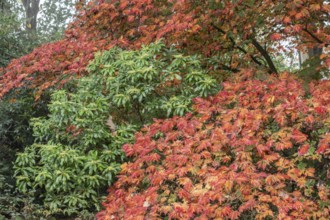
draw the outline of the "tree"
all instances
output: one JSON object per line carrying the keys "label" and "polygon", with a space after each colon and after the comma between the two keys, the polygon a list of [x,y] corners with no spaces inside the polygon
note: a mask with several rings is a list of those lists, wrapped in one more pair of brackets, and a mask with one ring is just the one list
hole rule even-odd
{"label": "tree", "polygon": [[[28,197],[24,196],[17,191],[15,187],[15,181],[13,167],[13,163],[16,158],[16,153],[22,151],[25,147],[34,143],[34,138],[32,134],[32,129],[30,125],[30,119],[33,117],[45,116],[47,112],[47,96],[44,92],[42,99],[38,103],[34,103],[33,90],[24,86],[14,91],[11,91],[4,96],[0,102],[0,187],[0,219],[6,218],[7,219],[14,218],[19,215],[23,216],[27,219],[33,219],[36,213],[29,213],[29,208],[36,210],[37,208],[23,206],[26,204],[32,204],[32,201],[27,201]],[[26,54],[32,50],[34,46],[38,44],[42,41],[49,40],[49,38],[46,39],[45,34],[39,35],[39,37],[33,36],[25,30],[24,25],[26,20],[19,7],[23,3],[16,1],[9,0],[0,2],[0,67],[4,67],[13,59],[17,58]],[[60,22],[52,23],[54,29],[57,25],[62,26],[56,31],[60,32],[65,24],[59,24],[62,20],[57,20]],[[55,39],[56,33],[49,28],[49,33],[54,35],[52,39]],[[67,11],[63,10],[62,15],[67,15]],[[44,26],[40,25],[39,30]],[[37,207],[39,204],[33,204]]]}
{"label": "tree", "polygon": [[27,30],[32,33],[36,33],[37,29],[37,18],[39,11],[39,6],[40,0],[22,0],[22,3],[24,7],[25,11],[26,21],[26,25],[25,25]]}
{"label": "tree", "polygon": [[97,215],[98,220],[119,219],[288,219],[310,218],[329,219],[330,196],[329,167],[330,140],[329,117],[329,103],[330,81],[325,81],[310,86],[311,94],[307,97],[301,84],[286,73],[278,78],[269,77],[264,80],[255,79],[252,70],[229,82],[225,82],[223,90],[216,95],[207,99],[195,98],[194,113],[165,120],[157,120],[151,125],[146,127],[136,134],[134,143],[124,145],[123,149],[131,161],[122,165],[122,170],[118,177],[118,181],[110,188],[104,210]]}
{"label": "tree", "polygon": [[67,0],[57,0],[59,1],[46,0],[41,3],[39,16],[37,21],[38,25],[38,31],[39,35],[46,39],[44,41],[54,41],[60,39],[63,35],[65,29],[68,24],[73,18],[76,12],[75,5],[77,1]]}
{"label": "tree", "polygon": [[[59,36],[64,30],[66,26],[75,13],[74,6],[76,1],[63,0],[57,1],[48,0],[41,2],[38,0],[23,0],[22,3],[23,7],[22,11],[24,11],[25,15],[25,27],[27,31],[31,33],[38,34],[39,37],[46,38],[46,41],[57,40]],[[19,5],[16,6],[20,9]]]}
{"label": "tree", "polygon": [[0,67],[4,67],[13,59],[19,57],[28,52],[27,47],[20,42],[25,37],[19,36],[22,34],[19,30],[19,23],[17,14],[12,10],[13,8],[11,2],[7,1],[2,1],[1,3],[0,10],[1,14],[0,15],[0,49],[1,47],[0,56]]}
{"label": "tree", "polygon": [[[70,25],[63,40],[42,46],[29,55],[11,63],[3,72],[0,83],[5,85],[0,93],[2,95],[11,89],[23,85],[25,80],[32,82],[32,86],[39,89],[40,93],[47,88],[61,82],[66,82],[71,75],[83,75],[87,73],[85,68],[97,50],[106,50],[116,45],[128,48],[138,48],[143,44],[147,44],[157,39],[164,37],[167,45],[175,44],[190,53],[200,53],[208,57],[219,57],[214,69],[219,72],[229,71],[234,73],[245,68],[253,68],[276,74],[278,71],[272,59],[283,49],[280,40],[289,40],[294,48],[301,49],[306,46],[310,48],[316,46],[321,47],[329,44],[329,28],[325,22],[330,11],[328,2],[320,0],[282,1],[259,0],[239,1],[226,0],[222,1],[155,1],[151,0],[137,1],[116,1],[99,1],[91,2],[79,8],[80,12],[76,20]],[[330,65],[329,55],[322,54],[322,69]],[[289,47],[288,56],[294,49]]]}
{"label": "tree", "polygon": [[59,39],[62,35],[66,26],[75,13],[74,6],[74,1],[63,0],[61,1],[49,1],[51,0],[44,1],[39,5],[39,1],[24,0],[22,3],[12,0],[2,1],[1,4],[0,29],[1,27],[0,36],[1,37],[0,44],[1,49],[0,56],[0,66],[7,66],[10,60],[20,57],[30,52],[34,48],[40,44],[45,43]]}
{"label": "tree", "polygon": [[[112,111],[112,115],[122,121],[142,126],[144,124],[152,122],[152,118],[161,118],[166,116],[181,115],[190,111],[191,101],[192,97],[205,97],[215,93],[220,88],[217,82],[202,66],[202,58],[195,55],[193,56],[185,56],[177,51],[174,47],[168,48],[161,42],[156,42],[135,51],[130,50],[126,51],[116,47],[101,54],[97,54],[94,60],[89,64],[88,69],[90,73],[96,76],[101,74],[106,83],[106,91]],[[93,79],[100,82],[100,78]]]}

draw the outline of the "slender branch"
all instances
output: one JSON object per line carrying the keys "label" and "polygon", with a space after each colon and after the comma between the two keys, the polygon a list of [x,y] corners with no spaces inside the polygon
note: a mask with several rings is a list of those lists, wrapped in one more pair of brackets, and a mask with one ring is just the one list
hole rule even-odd
{"label": "slender branch", "polygon": [[274,73],[278,74],[278,72],[271,58],[268,53],[259,43],[255,38],[252,38],[252,43],[265,59],[271,72]]}
{"label": "slender branch", "polygon": [[[265,59],[267,63],[269,70],[270,73],[274,73],[278,74],[278,72],[274,64],[267,51],[259,44],[255,38],[252,38],[252,43]],[[248,54],[248,52],[243,48],[239,46],[237,46],[235,40],[231,37],[229,37],[229,39],[232,43],[234,48],[236,48],[245,54]],[[251,54],[250,53],[250,58],[257,64],[260,66],[264,66],[256,57]],[[222,34],[226,34],[226,32],[212,23],[211,25]]]}
{"label": "slender branch", "polygon": [[[321,40],[315,35],[306,28],[303,28],[303,32],[304,31],[310,35],[314,40],[320,44],[321,44],[325,43]],[[326,47],[330,45],[329,44],[325,44]]]}
{"label": "slender branch", "polygon": [[[231,42],[234,48],[238,49],[239,50],[245,54],[248,54],[248,52],[243,48],[237,45],[235,41],[232,37],[229,37],[229,39]],[[257,64],[260,66],[263,66],[263,64],[254,56],[250,54],[251,55],[249,55],[252,60]],[[224,32],[223,30],[212,23],[211,25],[218,31],[223,34],[226,34],[225,30]]]}

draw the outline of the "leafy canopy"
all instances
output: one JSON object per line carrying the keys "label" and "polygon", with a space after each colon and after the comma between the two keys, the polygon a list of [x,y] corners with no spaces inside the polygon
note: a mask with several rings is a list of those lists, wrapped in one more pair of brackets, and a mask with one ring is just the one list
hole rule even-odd
{"label": "leafy canopy", "polygon": [[[247,67],[277,74],[278,70],[272,59],[282,53],[288,56],[293,55],[294,49],[303,50],[315,47],[321,48],[329,45],[329,25],[327,24],[330,8],[328,1],[324,0],[287,0],[283,1],[259,0],[238,1],[226,0],[219,1],[215,0],[202,1],[180,0],[167,1],[163,0],[112,0],[108,1],[100,0],[93,0],[86,6],[78,4],[79,12],[77,17],[67,30],[65,36],[62,40],[49,44],[45,44],[28,55],[12,62],[2,71],[0,96],[12,89],[23,85],[28,81],[32,81],[32,86],[39,89],[39,94],[44,90],[60,82],[64,83],[74,75],[87,75],[86,67],[96,51],[108,50],[114,46],[119,46],[125,48],[137,48],[155,41],[156,39],[165,38],[167,45],[175,44],[191,53],[199,53],[210,57],[220,55],[214,70],[221,73],[226,71],[237,72]],[[321,61],[318,67],[326,71],[330,64],[329,54],[323,52],[320,57]],[[283,47],[282,40],[291,42],[288,47]]]}
{"label": "leafy canopy", "polygon": [[101,220],[116,219],[268,219],[297,219],[302,218],[329,219],[330,195],[329,169],[330,139],[330,101],[330,81],[323,81],[310,87],[310,94],[306,94],[300,83],[288,75],[282,75],[278,78],[269,78],[265,80],[254,79],[252,72],[247,72],[238,80],[224,83],[224,89],[216,95],[205,99],[195,98],[194,112],[181,117],[176,116],[170,119],[157,120],[151,125],[144,128],[136,134],[134,143],[123,145],[124,153],[133,160],[122,165],[122,170],[115,185],[110,187],[104,211],[100,212],[97,217]]}

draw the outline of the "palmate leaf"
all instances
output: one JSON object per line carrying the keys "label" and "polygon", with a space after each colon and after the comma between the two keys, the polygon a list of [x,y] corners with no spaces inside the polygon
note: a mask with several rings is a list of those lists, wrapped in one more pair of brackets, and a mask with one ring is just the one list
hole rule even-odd
{"label": "palmate leaf", "polygon": [[[195,98],[193,113],[162,120],[159,119],[136,134],[135,143],[123,145],[124,151],[131,160],[123,165],[117,181],[109,190],[105,209],[96,216],[101,220],[110,218],[127,219],[145,218],[192,219],[198,218],[241,219],[295,218],[312,218],[316,216],[322,219],[329,219],[328,207],[324,207],[330,198],[330,186],[326,176],[328,168],[327,161],[330,153],[328,120],[330,115],[328,98],[330,91],[329,81],[320,82],[310,87],[310,96],[306,96],[302,85],[294,77],[284,74],[279,77],[269,77],[265,80],[247,79],[244,74],[224,84],[223,90],[213,97],[205,98]],[[316,111],[313,106],[323,106],[327,112]],[[320,147],[317,152],[315,146]]]}
{"label": "palmate leaf", "polygon": [[[260,0],[242,2],[229,0],[202,2],[162,1],[114,0],[108,1],[94,0],[84,7],[82,2],[78,3],[79,12],[73,22],[68,27],[62,40],[43,45],[31,53],[18,60],[14,60],[3,70],[5,74],[0,80],[2,86],[0,92],[1,96],[14,88],[22,86],[31,81],[31,87],[39,89],[38,97],[46,89],[61,81],[65,83],[68,79],[62,79],[67,75],[73,75],[80,76],[88,74],[87,67],[97,51],[105,51],[116,46],[128,49],[143,49],[138,53],[142,64],[153,57],[145,51],[147,51],[143,45],[147,45],[161,38],[167,39],[163,43],[167,46],[174,45],[178,48],[182,48],[190,54],[202,54],[209,57],[221,57],[210,69],[215,68],[217,73],[235,73],[250,66],[273,73],[278,73],[280,68],[286,65],[272,61],[283,52],[286,57],[291,57],[296,50],[304,51],[309,48],[320,48],[329,44],[327,22],[323,22],[324,18],[324,13],[328,13],[330,7],[327,1],[310,0],[292,1],[269,1],[265,2]],[[319,69],[326,69],[330,63],[329,54],[323,53],[321,60],[316,66],[314,74],[308,74],[312,77],[320,78]],[[118,56],[109,52],[105,60],[126,59],[128,63],[134,55],[129,51]],[[185,66],[188,58],[179,54],[175,54],[176,58],[173,66],[181,65]],[[162,51],[161,45],[157,46],[148,51],[154,54]],[[104,60],[98,59],[96,65],[88,67],[92,70],[100,65]],[[291,43],[284,49],[281,40],[287,41]]]}

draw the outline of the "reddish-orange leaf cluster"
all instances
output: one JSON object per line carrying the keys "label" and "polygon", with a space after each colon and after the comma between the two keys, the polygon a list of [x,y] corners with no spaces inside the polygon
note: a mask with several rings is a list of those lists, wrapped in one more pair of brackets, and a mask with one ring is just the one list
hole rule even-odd
{"label": "reddish-orange leaf cluster", "polygon": [[[270,72],[276,72],[267,54],[276,55],[277,51],[272,46],[264,49],[262,45],[272,45],[274,40],[287,39],[295,35],[297,48],[303,50],[307,47],[324,47],[330,45],[330,30],[327,24],[330,8],[329,4],[325,1],[315,0],[283,1],[275,0],[236,1],[228,0],[217,1],[167,0],[111,0],[107,1],[99,0],[93,0],[85,7],[79,5],[80,13],[76,19],[69,27],[63,40],[41,46],[28,55],[13,61],[8,66],[0,71],[0,97],[13,88],[19,87],[30,81],[30,86],[38,88],[40,92],[59,82],[64,82],[74,75],[81,75],[86,74],[85,67],[92,58],[95,51],[107,50],[115,45],[127,48],[136,48],[160,38],[165,38],[166,43],[175,44],[191,53],[197,53],[209,56],[219,54],[230,57],[227,62],[218,64],[219,68],[236,72],[238,68],[250,66],[266,69]],[[324,52],[321,57],[323,61],[322,65],[330,66],[330,56]]]}
{"label": "reddish-orange leaf cluster", "polygon": [[[306,94],[300,83],[285,73],[278,78],[270,78],[262,81],[253,78],[249,72],[250,81],[244,76],[223,84],[224,89],[215,96],[205,99],[195,98],[194,113],[185,116],[156,121],[136,134],[136,143],[124,145],[123,149],[133,161],[124,164],[117,182],[110,188],[107,201],[104,205],[106,209],[98,214],[98,220],[123,219],[226,219],[274,219],[330,219],[329,167],[328,158],[330,154],[330,129],[329,125],[330,107],[330,80],[310,85],[310,95]],[[324,111],[316,110],[321,107]]]}

